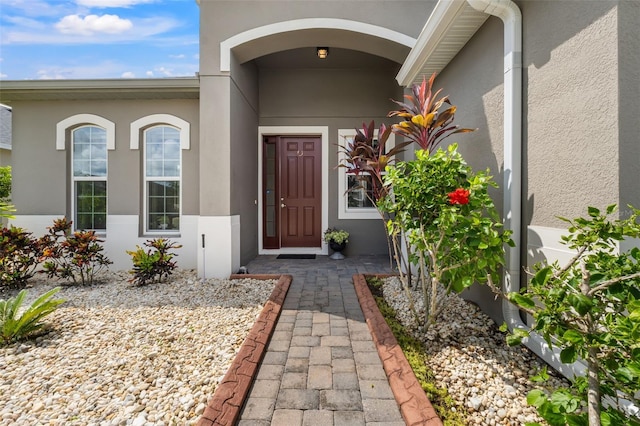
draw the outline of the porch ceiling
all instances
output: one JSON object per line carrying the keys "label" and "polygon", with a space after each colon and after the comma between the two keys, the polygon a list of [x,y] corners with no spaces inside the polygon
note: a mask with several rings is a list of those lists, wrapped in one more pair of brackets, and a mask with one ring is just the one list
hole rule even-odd
{"label": "porch ceiling", "polygon": [[408,55],[396,78],[399,84],[407,87],[414,83],[420,83],[423,78],[427,79],[435,72],[440,72],[458,53],[484,23],[489,15],[476,10],[470,6],[466,0],[439,0],[426,23],[414,46]]}

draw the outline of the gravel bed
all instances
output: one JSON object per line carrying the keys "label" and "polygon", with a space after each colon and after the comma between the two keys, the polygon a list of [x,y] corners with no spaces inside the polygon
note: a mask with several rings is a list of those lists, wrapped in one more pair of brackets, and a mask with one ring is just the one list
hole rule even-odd
{"label": "gravel bed", "polygon": [[[55,297],[68,300],[46,319],[53,327],[51,332],[34,340],[0,348],[0,425],[184,425],[195,424],[228,368],[274,287],[275,280],[198,280],[194,271],[177,271],[168,282],[139,287],[127,283],[127,273],[110,273],[101,278],[102,283],[87,287],[64,287]],[[43,281],[37,282],[29,289],[29,300],[60,283]]]}
{"label": "gravel bed", "polygon": [[[446,388],[459,406],[468,412],[467,425],[523,425],[528,422],[540,422],[546,424],[537,414],[535,407],[529,406],[526,401],[528,391],[538,386],[527,378],[537,373],[544,363],[524,346],[510,347],[505,343],[505,335],[497,330],[496,324],[476,306],[453,294],[446,296],[446,307],[436,323],[426,333],[417,327],[413,316],[409,310],[407,300],[400,281],[397,277],[383,279],[383,292],[385,300],[395,309],[399,321],[415,336],[425,343],[425,350],[429,357],[429,365],[434,373],[438,385]],[[550,381],[545,384],[554,387],[567,385],[566,380],[555,375],[549,368]],[[414,298],[417,310],[422,310],[422,297],[415,291]]]}

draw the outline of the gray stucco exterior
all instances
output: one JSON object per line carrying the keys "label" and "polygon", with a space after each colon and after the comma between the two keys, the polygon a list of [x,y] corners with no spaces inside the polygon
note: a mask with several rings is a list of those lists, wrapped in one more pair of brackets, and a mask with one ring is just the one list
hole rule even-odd
{"label": "gray stucco exterior", "polygon": [[[197,267],[201,274],[224,276],[260,253],[260,128],[325,128],[327,136],[325,224],[346,229],[352,234],[346,254],[386,253],[387,246],[380,220],[338,218],[338,130],[360,127],[364,121],[392,122],[385,116],[394,106],[389,99],[401,99],[404,91],[395,78],[437,1],[309,1],[301,2],[200,0],[200,75],[185,82],[159,79],[142,88],[140,82],[122,81],[123,90],[113,90],[120,83],[68,82],[54,88],[21,82],[3,84],[0,101],[12,105],[14,113],[14,201],[23,224],[40,223],[32,217],[69,214],[69,152],[56,149],[55,125],[71,115],[87,113],[103,117],[116,124],[116,146],[109,154],[109,214],[114,223],[128,217],[119,234],[123,242],[112,246],[112,250],[130,249],[146,237],[136,221],[142,213],[141,152],[129,148],[131,122],[152,114],[170,114],[190,123],[190,148],[183,151],[183,190],[182,213],[190,224],[180,236],[187,252],[178,259],[184,267]],[[633,1],[515,1],[522,14],[523,41],[522,214],[522,267],[542,258],[561,258],[567,253],[556,243],[565,226],[556,216],[575,217],[584,214],[588,205],[603,206],[614,203],[640,205],[640,84],[637,70],[640,66],[640,3]],[[476,169],[489,168],[499,184],[503,179],[503,23],[490,16],[438,75],[435,86],[442,87],[458,108],[456,123],[479,130],[455,139],[468,162]],[[500,321],[499,307],[479,288],[466,293]],[[331,50],[327,61],[315,58],[315,47],[327,45]],[[499,211],[503,210],[502,190],[492,192]],[[129,268],[126,257],[119,255],[119,268]],[[200,248],[200,235],[206,235],[207,249]],[[326,244],[314,250],[327,253]]]}

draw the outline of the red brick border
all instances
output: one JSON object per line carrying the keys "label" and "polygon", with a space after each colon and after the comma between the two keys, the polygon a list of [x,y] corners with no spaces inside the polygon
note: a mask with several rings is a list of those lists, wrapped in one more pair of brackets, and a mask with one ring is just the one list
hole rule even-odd
{"label": "red brick border", "polygon": [[[364,274],[353,275],[354,286],[363,312],[381,360],[391,388],[406,424],[412,426],[416,425],[443,426],[442,422],[418,381],[392,332],[381,314],[373,297],[367,285]],[[380,277],[387,277],[391,275],[378,275]]]}
{"label": "red brick border", "polygon": [[282,305],[291,283],[292,275],[255,275],[247,274],[239,275],[233,274],[229,279],[278,279],[278,282],[255,323],[242,345],[226,374],[216,389],[213,396],[197,424],[199,426],[231,425],[236,422],[266,349],[267,344],[272,334],[282,309]]}

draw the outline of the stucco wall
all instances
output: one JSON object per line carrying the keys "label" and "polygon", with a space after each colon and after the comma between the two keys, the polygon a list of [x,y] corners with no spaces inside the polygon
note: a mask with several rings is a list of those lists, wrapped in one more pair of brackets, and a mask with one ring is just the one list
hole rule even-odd
{"label": "stucco wall", "polygon": [[[488,168],[499,188],[490,190],[498,211],[502,215],[503,158],[503,24],[498,18],[490,17],[483,26],[461,51],[438,76],[434,84],[436,90],[442,88],[442,95],[449,95],[451,101],[457,108],[455,123],[465,128],[476,128],[476,132],[450,136],[444,145],[458,142],[459,150],[473,170],[484,170]],[[498,323],[502,322],[501,305],[485,287],[475,285],[465,291],[463,297],[476,303]]]}
{"label": "stucco wall", "polygon": [[526,218],[528,224],[562,228],[566,225],[557,216],[573,218],[585,214],[587,205],[604,206],[618,202],[619,174],[618,61],[617,36],[618,30],[616,2],[526,2],[521,4],[524,21],[524,46],[525,117],[524,136],[526,147],[526,187],[523,193],[527,195]]}
{"label": "stucco wall", "polygon": [[240,215],[240,248],[241,264],[245,264],[258,254],[258,207],[257,203],[258,193],[258,151],[257,147],[258,135],[258,79],[255,64],[251,62],[234,68],[238,71],[233,74],[231,92],[231,157],[230,200],[232,214]]}
{"label": "stucco wall", "polygon": [[[200,22],[200,75],[219,75],[220,42],[244,31],[273,23],[304,18],[337,18],[357,21],[382,26],[415,37],[419,34],[436,2],[432,0],[428,1],[417,0],[401,1],[325,1],[318,0],[299,1],[236,1],[200,0],[201,17]],[[335,40],[329,39],[326,44],[336,45]]]}
{"label": "stucco wall", "polygon": [[260,126],[329,126],[329,216],[329,226],[337,226],[350,232],[352,236],[345,254],[378,254],[387,252],[386,240],[381,220],[338,220],[338,171],[336,167],[338,159],[338,130],[360,128],[363,122],[376,121],[376,126],[383,122],[392,122],[386,116],[393,106],[389,99],[402,99],[402,90],[394,80],[398,65],[380,58],[375,60],[378,65],[362,69],[355,67],[348,69],[313,69],[261,68],[259,80],[260,94]]}
{"label": "stucco wall", "polygon": [[[618,98],[623,89],[618,84],[633,85],[628,76],[623,76],[625,66],[630,71],[638,63],[634,53],[622,61],[619,75],[618,31],[620,26],[617,2],[522,1],[517,3],[521,8],[523,19],[523,196],[523,261],[551,260],[567,256],[556,243],[565,225],[557,216],[572,217],[583,215],[588,205],[603,206],[618,202],[621,183],[628,178],[628,187],[632,186],[633,174],[622,170],[632,170],[639,164],[625,159],[618,162],[623,150],[630,156],[637,154],[637,143],[619,142],[619,134],[630,135],[634,129],[620,125]],[[474,134],[451,138],[460,141],[460,150],[471,165],[478,170],[489,167],[501,188],[492,192],[500,213],[502,209],[503,163],[503,22],[492,16],[442,73],[436,81],[436,87],[443,87],[458,109],[455,122],[466,127],[479,127]],[[502,320],[499,306],[484,289],[476,287],[465,293],[466,297],[479,303],[494,319]],[[631,50],[637,42],[633,35],[623,37],[625,48]],[[629,20],[637,23],[636,5],[627,5]],[[633,100],[628,96],[626,104],[637,104],[637,96]]]}
{"label": "stucco wall", "polygon": [[11,164],[11,150],[5,149],[0,149],[0,166],[10,166]]}
{"label": "stucco wall", "polygon": [[116,149],[108,152],[108,215],[135,215],[140,213],[142,186],[142,150],[130,150],[130,123],[146,115],[170,113],[191,123],[191,148],[183,151],[183,215],[198,214],[198,194],[199,182],[198,152],[199,129],[198,100],[127,101],[36,101],[14,102],[14,144],[13,149],[14,161],[21,166],[14,169],[13,191],[15,204],[19,215],[52,215],[69,214],[70,154],[68,143],[65,151],[56,150],[56,124],[71,116],[84,113],[98,115],[115,123]]}

